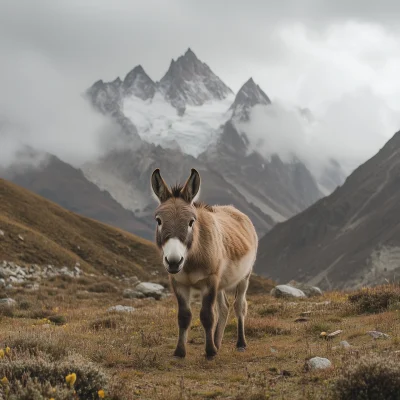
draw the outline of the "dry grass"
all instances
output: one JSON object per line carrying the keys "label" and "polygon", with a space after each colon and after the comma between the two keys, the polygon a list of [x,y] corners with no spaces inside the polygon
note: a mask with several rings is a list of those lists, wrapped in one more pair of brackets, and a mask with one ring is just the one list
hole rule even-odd
{"label": "dry grass", "polygon": [[[351,313],[346,317],[340,317],[348,308],[350,303],[338,293],[326,294],[322,300],[332,302],[324,304],[306,301],[291,302],[274,299],[267,295],[249,295],[249,314],[246,326],[248,349],[243,353],[235,352],[236,322],[231,311],[222,349],[214,361],[207,361],[203,355],[204,340],[197,303],[193,305],[194,319],[189,335],[188,354],[184,361],[172,358],[177,333],[175,301],[173,297],[158,301],[123,299],[121,292],[89,293],[87,298],[79,299],[75,294],[83,289],[77,281],[66,288],[53,287],[54,295],[49,295],[46,286],[34,293],[20,289],[10,295],[19,302],[12,315],[1,317],[0,332],[1,346],[10,346],[13,352],[24,355],[24,359],[44,357],[51,363],[63,365],[77,354],[84,360],[90,361],[104,372],[108,382],[105,388],[107,399],[244,399],[331,399],[334,384],[342,375],[342,367],[354,364],[354,359],[364,355],[377,354],[385,357],[390,354],[396,357],[400,347],[400,316],[396,310],[388,310],[382,313],[363,315]],[[312,356],[327,357],[333,362],[333,369],[328,371],[307,371],[304,367],[305,361]],[[135,307],[134,314],[108,313],[107,308],[118,303]],[[365,333],[369,330],[380,330],[392,336],[386,340],[374,340]],[[341,328],[344,332],[333,340],[320,339],[321,330],[333,331]],[[294,322],[302,311],[311,311],[308,322]],[[43,321],[37,310],[52,314],[56,322]],[[351,350],[340,348],[339,340],[348,340],[352,346]],[[52,386],[58,385],[58,381],[51,381]],[[58,315],[64,317],[61,325]]]}
{"label": "dry grass", "polygon": [[[14,261],[23,264],[35,263],[41,265],[67,266],[73,267],[78,261],[84,270],[91,272],[102,272],[111,275],[136,275],[142,278],[148,278],[151,271],[163,272],[159,265],[159,257],[152,243],[131,234],[68,211],[58,205],[0,178],[0,230],[4,231],[6,235],[0,237],[0,260]],[[17,236],[22,235],[23,241]]]}

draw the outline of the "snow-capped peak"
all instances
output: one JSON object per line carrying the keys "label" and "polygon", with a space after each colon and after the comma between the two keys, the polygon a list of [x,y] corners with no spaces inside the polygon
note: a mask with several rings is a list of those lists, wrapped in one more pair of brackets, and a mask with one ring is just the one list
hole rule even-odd
{"label": "snow-capped peak", "polygon": [[254,81],[251,77],[241,88],[237,94],[234,102],[231,107],[231,110],[233,110],[233,117],[242,121],[250,119],[249,118],[250,109],[256,105],[268,105],[272,103],[269,98],[263,90]]}
{"label": "snow-capped peak", "polygon": [[123,88],[124,96],[129,96],[133,95],[143,100],[146,100],[153,97],[155,93],[156,89],[156,85],[144,70],[142,66],[138,65],[132,70],[127,74],[123,82]]}
{"label": "snow-capped peak", "polygon": [[215,75],[207,65],[199,60],[193,51],[189,48],[185,53],[176,60],[171,61],[169,69],[159,83],[159,88],[164,97],[168,101],[176,108],[183,108],[187,105],[201,105],[207,102],[215,100],[222,100],[232,93],[231,89],[222,82],[219,77]]}

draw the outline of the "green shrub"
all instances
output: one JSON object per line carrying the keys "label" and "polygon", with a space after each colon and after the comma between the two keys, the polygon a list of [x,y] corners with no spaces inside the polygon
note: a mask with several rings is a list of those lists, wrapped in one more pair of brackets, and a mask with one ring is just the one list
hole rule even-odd
{"label": "green shrub", "polygon": [[28,353],[23,356],[18,354],[12,361],[7,358],[0,360],[0,376],[8,378],[10,390],[19,382],[24,382],[25,379],[30,378],[36,382],[33,384],[32,389],[40,392],[40,388],[50,385],[52,387],[63,387],[67,388],[65,377],[71,373],[75,373],[77,377],[74,387],[79,398],[84,399],[98,399],[98,390],[104,389],[107,383],[105,374],[93,364],[84,359],[78,355],[74,355],[60,361],[52,362],[40,355],[32,358]]}
{"label": "green shrub", "polygon": [[365,288],[358,291],[354,293],[349,296],[349,301],[354,304],[358,312],[363,313],[378,313],[384,311],[388,309],[392,306],[400,302],[400,287],[393,285],[386,285],[373,288]]}
{"label": "green shrub", "polygon": [[336,400],[400,400],[400,366],[397,360],[390,358],[373,355],[363,358],[349,365],[342,375],[335,383],[333,389],[333,398]]}
{"label": "green shrub", "polygon": [[75,400],[74,389],[63,386],[53,386],[48,382],[41,383],[36,379],[26,379],[14,381],[11,385],[2,385],[0,389],[0,398],[7,400],[47,400],[53,398],[57,400]]}

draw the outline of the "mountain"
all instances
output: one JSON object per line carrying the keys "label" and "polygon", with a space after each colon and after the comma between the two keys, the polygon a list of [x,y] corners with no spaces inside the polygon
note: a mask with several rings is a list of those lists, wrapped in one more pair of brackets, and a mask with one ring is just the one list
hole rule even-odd
{"label": "mountain", "polygon": [[33,168],[31,162],[27,164],[15,164],[4,170],[0,170],[0,177],[5,178],[54,202],[69,210],[85,216],[122,229],[153,241],[154,235],[153,226],[147,226],[148,221],[143,221],[136,217],[133,212],[123,208],[119,203],[112,198],[108,192],[100,190],[98,186],[87,180],[81,170],[72,167],[54,156],[49,155]]}
{"label": "mountain", "polygon": [[136,275],[140,278],[149,279],[153,270],[163,274],[163,268],[160,264],[159,257],[154,245],[150,242],[128,233],[66,210],[52,202],[41,197],[6,180],[0,179],[0,229],[2,233],[0,237],[0,260],[12,261],[24,264],[53,265],[57,267],[65,266],[72,267],[78,262],[86,272],[103,273],[116,276],[124,275],[129,276]]}
{"label": "mountain", "polygon": [[165,98],[176,108],[183,108],[187,105],[198,106],[203,105],[205,102],[213,100],[224,100],[228,95],[233,93],[231,89],[222,82],[219,77],[215,75],[207,65],[199,60],[190,47],[183,56],[179,57],[176,61],[172,59],[169,69],[159,83],[159,87]]}
{"label": "mountain", "polygon": [[236,120],[241,121],[245,121],[249,120],[251,110],[254,106],[259,105],[267,105],[271,104],[271,101],[262,89],[254,81],[251,77],[241,88],[237,94],[231,108],[232,112],[233,110],[232,117]]}
{"label": "mountain", "polygon": [[150,193],[148,180],[153,168],[160,167],[172,182],[184,179],[193,165],[202,172],[203,180],[202,200],[211,203],[235,204],[244,212],[249,213],[260,235],[264,234],[277,222],[282,221],[305,209],[318,199],[332,187],[334,180],[329,180],[331,172],[328,168],[326,182],[330,184],[329,188],[320,185],[308,169],[304,161],[294,157],[290,162],[284,161],[272,148],[268,158],[259,153],[252,137],[242,123],[250,119],[254,107],[270,107],[271,99],[251,77],[235,95],[190,48],[185,54],[172,61],[168,70],[159,82],[152,80],[141,66],[137,66],[122,80],[118,78],[111,82],[97,81],[86,93],[86,97],[96,110],[110,116],[121,128],[120,136],[126,145],[115,148],[97,160],[89,162],[82,166],[85,177],[102,189],[108,191],[115,200],[138,216],[147,217],[154,204]]}
{"label": "mountain", "polygon": [[279,223],[260,240],[258,257],[255,267],[256,272],[282,282],[287,282],[293,279],[331,289],[354,288],[397,278],[400,272],[400,225],[399,221],[400,209],[400,132],[397,132],[377,154],[357,169],[348,177],[343,185],[339,187],[330,195],[320,200],[304,211],[285,222]]}

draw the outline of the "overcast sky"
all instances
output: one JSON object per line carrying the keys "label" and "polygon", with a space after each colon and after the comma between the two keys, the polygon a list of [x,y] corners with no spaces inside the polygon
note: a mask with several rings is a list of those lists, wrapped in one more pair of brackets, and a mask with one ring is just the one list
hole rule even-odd
{"label": "overcast sky", "polygon": [[[373,133],[388,138],[400,127],[398,116],[400,107],[400,24],[400,1],[355,0],[347,1],[317,0],[246,0],[217,1],[205,0],[0,0],[0,112],[11,108],[10,103],[21,104],[17,113],[21,113],[35,101],[40,104],[59,93],[69,98],[85,89],[98,79],[112,80],[117,76],[124,77],[136,64],[141,64],[154,80],[159,80],[166,71],[172,58],[178,58],[189,46],[205,62],[235,91],[251,76],[273,100],[309,108],[317,114],[329,113],[340,104],[350,105],[351,112],[360,122],[368,112],[368,119],[379,119],[370,132],[360,132],[367,124],[350,124],[356,140],[368,141]],[[56,107],[69,103],[65,100],[55,105],[31,105],[38,108],[37,113],[53,113]],[[376,144],[372,137],[366,155],[373,155]],[[52,128],[63,123],[65,116],[52,122]],[[378,109],[371,110],[371,105],[379,104]],[[9,92],[16,86],[16,96]],[[99,121],[95,121],[93,128],[98,126]],[[353,141],[350,146],[358,145]]]}

